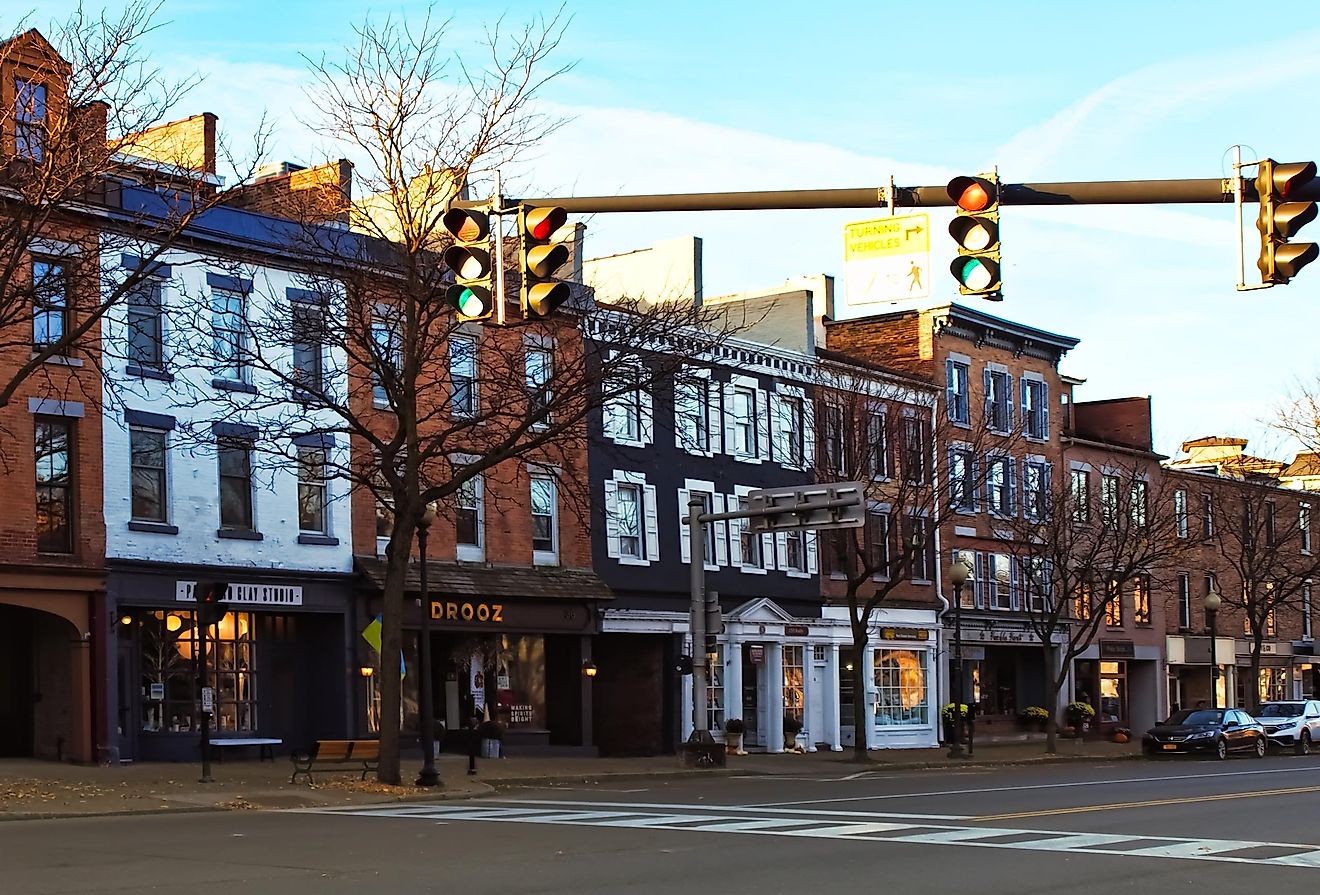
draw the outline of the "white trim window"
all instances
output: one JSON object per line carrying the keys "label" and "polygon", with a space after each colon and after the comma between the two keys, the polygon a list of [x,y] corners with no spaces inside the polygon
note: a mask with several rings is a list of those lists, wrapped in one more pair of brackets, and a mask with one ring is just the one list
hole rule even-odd
{"label": "white trim window", "polygon": [[718,394],[713,388],[709,369],[685,368],[674,380],[674,401],[676,446],[689,453],[704,456],[710,456],[714,453],[712,433],[718,429]]}
{"label": "white trim window", "polygon": [[641,383],[644,379],[644,371],[640,361],[630,358],[618,362],[618,355],[613,353],[610,358],[620,364],[605,384],[609,397],[605,400],[603,415],[605,435],[617,444],[635,447],[643,447],[651,444],[653,437],[652,403],[650,394]]}
{"label": "white trim window", "polygon": [[987,507],[991,513],[1005,517],[1012,517],[1016,512],[1015,481],[1016,461],[1012,457],[1000,456],[988,460],[989,465],[986,477],[986,489]]}
{"label": "white trim window", "polygon": [[169,522],[168,460],[168,431],[131,425],[130,431],[131,520],[165,524]]}
{"label": "white trim window", "polygon": [[328,458],[326,448],[317,446],[298,446],[297,459],[299,531],[306,534],[329,535],[330,531],[327,467]]}
{"label": "white trim window", "polygon": [[[683,488],[678,489],[678,501],[680,544],[680,556],[683,563],[690,563],[690,544],[688,518],[690,497],[701,497],[703,504],[702,513],[721,513],[725,511],[725,494],[716,493],[714,483],[709,481],[686,479]],[[729,565],[728,524],[725,520],[703,524],[704,532],[703,563],[707,570],[716,571],[721,567]]]}
{"label": "white trim window", "polygon": [[987,555],[988,562],[986,587],[988,592],[986,602],[988,608],[1000,610],[1013,610],[1016,602],[1013,584],[1015,573],[1011,556],[1007,554],[992,553]]}
{"label": "white trim window", "polygon": [[808,403],[801,389],[789,386],[778,385],[773,401],[773,447],[774,457],[781,465],[796,469],[807,469],[810,464],[810,443],[808,433]]}
{"label": "white trim window", "polygon": [[387,383],[394,383],[403,361],[401,313],[397,307],[387,304],[378,304],[374,310],[371,326],[370,364],[372,368],[373,400],[377,408],[389,407],[391,391],[397,392],[397,384],[387,388]]}
{"label": "white trim window", "polygon": [[1107,474],[1101,474],[1101,522],[1107,525],[1115,525],[1118,519],[1119,507],[1119,479],[1117,475]]}
{"label": "white trim window", "polygon": [[758,431],[759,413],[757,389],[735,379],[730,385],[728,393],[729,401],[728,413],[730,418],[729,427],[731,436],[727,445],[730,453],[739,459],[754,460],[759,457]]}
{"label": "white trim window", "polygon": [[1312,583],[1309,579],[1303,582],[1301,589],[1301,639],[1309,641],[1313,639],[1312,616]]}
{"label": "white trim window", "polygon": [[536,419],[530,427],[534,430],[546,429],[553,421],[552,414],[549,408],[553,402],[553,391],[551,386],[554,376],[554,360],[551,346],[529,342],[525,347],[525,377],[528,405],[528,414]]}
{"label": "white trim window", "polygon": [[906,481],[915,484],[923,484],[929,481],[929,456],[927,447],[929,439],[925,419],[910,413],[904,413],[902,420],[902,431],[903,471]]}
{"label": "white trim window", "polygon": [[812,574],[810,570],[813,563],[809,562],[809,553],[814,553],[814,533],[802,530],[776,532],[776,548],[780,567],[788,577],[805,578]]}
{"label": "white trim window", "polygon": [[946,399],[948,418],[954,424],[965,426],[970,425],[970,363],[967,358],[946,358]]}
{"label": "white trim window", "polygon": [[[752,519],[742,519],[733,522],[729,540],[730,556],[730,564],[746,574],[766,574],[767,559],[773,552],[773,539],[771,534],[755,532],[752,528]],[[735,493],[727,496],[727,504],[741,512],[746,511],[749,506],[748,492],[754,489],[746,486],[735,486]]]}
{"label": "white trim window", "polygon": [[909,577],[912,583],[925,584],[932,582],[934,572],[933,539],[929,520],[923,516],[910,515],[903,517],[903,535],[907,541],[903,549],[910,549],[912,559]]}
{"label": "white trim window", "polygon": [[1187,493],[1186,489],[1176,489],[1173,498],[1176,532],[1176,536],[1181,539],[1187,538],[1189,533]]}
{"label": "white trim window", "polygon": [[1300,547],[1302,552],[1309,554],[1312,549],[1311,505],[1307,502],[1300,502],[1299,507],[1298,525],[1299,529]]}
{"label": "white trim window", "polygon": [[47,135],[48,95],[47,85],[18,77],[15,81],[15,152],[20,157],[38,163],[43,162]]}
{"label": "white trim window", "polygon": [[984,411],[987,428],[991,431],[1002,434],[1009,434],[1013,428],[1012,376],[1005,367],[998,365],[989,365],[984,369],[983,380],[985,396],[985,407]]}
{"label": "white trim window", "polygon": [[606,550],[608,556],[616,559],[620,564],[647,566],[660,560],[658,526],[657,495],[655,486],[647,483],[645,474],[631,471],[614,470],[612,477],[604,482],[604,503]]}
{"label": "white trim window", "polygon": [[1180,630],[1190,630],[1191,624],[1190,576],[1186,573],[1178,573],[1178,625]]}
{"label": "white trim window", "polygon": [[1048,385],[1036,374],[1027,373],[1020,379],[1023,427],[1026,437],[1033,440],[1046,441],[1049,437],[1049,420]]}
{"label": "white trim window", "polygon": [[949,499],[953,508],[962,513],[977,513],[977,492],[974,474],[975,454],[968,445],[956,445],[949,448],[949,467],[948,474],[950,494]]}
{"label": "white trim window", "polygon": [[1046,518],[1050,511],[1049,503],[1051,492],[1051,464],[1042,460],[1023,460],[1023,512],[1026,519],[1037,520]]}
{"label": "white trim window", "polygon": [[867,409],[867,434],[868,442],[866,454],[870,467],[869,472],[874,479],[881,480],[889,479],[891,472],[891,452],[890,447],[887,408],[882,404],[875,404]]}
{"label": "white trim window", "polygon": [[461,484],[456,495],[455,520],[456,552],[457,559],[461,561],[485,561],[484,540],[484,482],[482,476],[476,475]]}
{"label": "white trim window", "polygon": [[846,455],[847,437],[845,415],[843,406],[837,402],[827,401],[823,409],[823,422],[824,426],[823,441],[825,468],[827,474],[841,478],[847,478],[847,459]]}
{"label": "white trim window", "polygon": [[1090,521],[1090,469],[1075,467],[1070,470],[1071,519],[1074,523],[1085,524]]}
{"label": "white trim window", "polygon": [[456,333],[449,337],[449,362],[451,413],[456,416],[471,417],[478,413],[479,403],[478,374],[478,341],[474,336]]}
{"label": "white trim window", "polygon": [[529,478],[529,501],[532,529],[533,560],[535,565],[559,565],[559,545],[557,483],[552,475],[542,472],[534,472]]}

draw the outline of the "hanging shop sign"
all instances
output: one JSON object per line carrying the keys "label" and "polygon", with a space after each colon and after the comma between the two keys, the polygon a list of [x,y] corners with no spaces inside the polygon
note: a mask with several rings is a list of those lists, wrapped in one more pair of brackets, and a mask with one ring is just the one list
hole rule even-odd
{"label": "hanging shop sign", "polygon": [[804,637],[809,636],[809,625],[804,625],[790,624],[784,626],[784,633],[786,637]]}
{"label": "hanging shop sign", "polygon": [[1127,640],[1101,640],[1099,646],[1099,653],[1102,658],[1133,658],[1135,654],[1135,646],[1133,641]]}
{"label": "hanging shop sign", "polygon": [[765,650],[763,645],[759,644],[749,644],[747,649],[750,662],[753,664],[763,664],[765,659]]}
{"label": "hanging shop sign", "polygon": [[[224,601],[236,604],[270,606],[303,606],[303,587],[296,585],[253,584],[230,583]],[[195,602],[195,581],[180,581],[176,582],[176,600],[180,602]]]}
{"label": "hanging shop sign", "polygon": [[911,640],[924,641],[928,640],[930,636],[930,632],[925,629],[907,628],[885,628],[881,630],[881,639],[889,641],[892,640]]}

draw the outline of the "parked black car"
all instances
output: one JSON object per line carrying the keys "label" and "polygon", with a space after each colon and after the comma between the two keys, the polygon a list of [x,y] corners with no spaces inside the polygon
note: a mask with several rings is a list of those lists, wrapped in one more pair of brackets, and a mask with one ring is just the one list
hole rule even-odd
{"label": "parked black car", "polygon": [[1220,759],[1226,758],[1232,751],[1248,751],[1263,759],[1267,750],[1267,738],[1263,726],[1244,711],[1233,709],[1191,709],[1180,711],[1147,732],[1143,739],[1143,751],[1147,756],[1195,753],[1208,753]]}

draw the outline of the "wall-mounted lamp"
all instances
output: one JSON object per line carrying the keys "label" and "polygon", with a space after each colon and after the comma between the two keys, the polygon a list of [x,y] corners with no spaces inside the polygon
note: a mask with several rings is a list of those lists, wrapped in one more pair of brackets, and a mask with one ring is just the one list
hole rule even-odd
{"label": "wall-mounted lamp", "polygon": [[374,668],[370,666],[360,666],[359,671],[360,675],[365,678],[371,678],[374,674]]}
{"label": "wall-mounted lamp", "polygon": [[598,673],[598,669],[596,665],[591,659],[586,659],[582,665],[582,672],[585,677],[590,678],[596,677]]}
{"label": "wall-mounted lamp", "polygon": [[124,626],[128,626],[132,624],[133,620],[132,616],[128,614],[123,614],[119,619],[119,623]]}

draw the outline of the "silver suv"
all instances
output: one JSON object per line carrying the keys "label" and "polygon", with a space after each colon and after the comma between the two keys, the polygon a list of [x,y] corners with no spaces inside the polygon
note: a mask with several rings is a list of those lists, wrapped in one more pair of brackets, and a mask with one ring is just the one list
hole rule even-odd
{"label": "silver suv", "polygon": [[1292,749],[1299,755],[1309,754],[1316,748],[1320,748],[1320,699],[1267,702],[1261,705],[1253,715],[1263,726],[1270,744],[1275,747]]}

